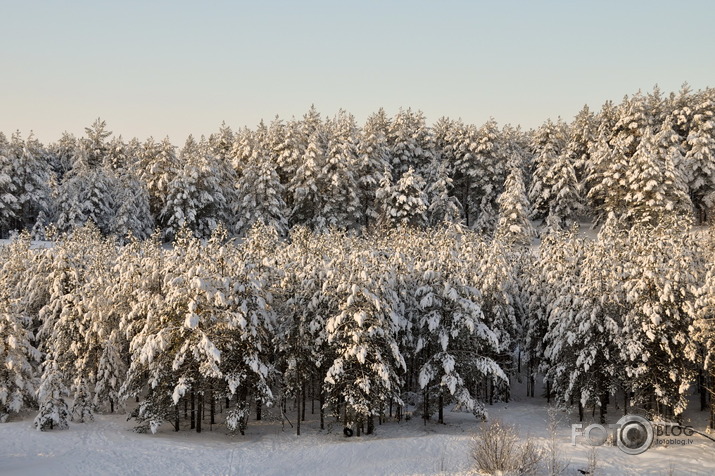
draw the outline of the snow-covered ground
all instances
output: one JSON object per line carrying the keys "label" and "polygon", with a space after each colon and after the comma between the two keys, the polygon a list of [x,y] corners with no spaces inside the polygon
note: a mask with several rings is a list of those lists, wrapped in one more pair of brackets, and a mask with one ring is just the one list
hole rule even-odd
{"label": "snow-covered ground", "polygon": [[[246,436],[229,436],[222,425],[206,426],[201,434],[186,430],[175,433],[167,423],[155,435],[133,433],[134,421],[126,421],[126,415],[97,415],[92,423],[71,425],[67,431],[36,432],[31,426],[33,415],[27,414],[0,425],[0,475],[148,475],[152,474],[263,475],[361,475],[470,474],[472,463],[469,453],[472,436],[482,424],[468,414],[445,412],[446,425],[431,422],[426,426],[417,418],[399,423],[391,422],[377,426],[375,435],[349,438],[342,436],[342,427],[331,418],[325,432],[318,429],[317,415],[310,415],[310,405],[302,436],[296,436],[293,428],[274,419],[261,422],[250,421]],[[715,475],[715,443],[695,434],[691,446],[654,446],[641,455],[630,456],[611,446],[598,447],[598,463],[596,475]],[[516,425],[522,438],[532,437],[545,445],[549,438],[548,426],[549,416],[548,407],[542,398],[517,397],[510,404],[496,404],[489,408],[491,417]],[[562,413],[555,439],[563,461],[570,463],[564,475],[579,475],[586,467],[590,448],[581,442],[571,446],[571,424],[577,421],[575,415]],[[689,424],[700,430],[705,428],[706,412],[688,411]],[[611,408],[613,419],[621,415]]]}

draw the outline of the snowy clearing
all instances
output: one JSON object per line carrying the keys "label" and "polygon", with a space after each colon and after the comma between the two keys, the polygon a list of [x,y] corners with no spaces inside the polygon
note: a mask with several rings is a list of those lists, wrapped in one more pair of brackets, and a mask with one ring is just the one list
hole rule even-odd
{"label": "snowy clearing", "polygon": [[[325,431],[318,430],[317,415],[308,414],[301,437],[286,422],[284,430],[279,421],[250,422],[246,436],[229,436],[223,425],[206,426],[202,435],[186,429],[176,434],[167,423],[154,435],[133,433],[134,421],[126,421],[126,415],[96,415],[94,423],[72,424],[67,431],[38,432],[32,428],[32,413],[0,425],[0,473],[4,475],[104,475],[199,474],[222,475],[287,475],[384,474],[397,475],[440,474],[474,474],[469,453],[472,436],[481,425],[470,414],[445,412],[445,426],[430,422],[425,426],[419,418],[377,426],[375,435],[347,438],[342,435],[340,424],[329,418]],[[598,465],[595,475],[715,475],[715,443],[695,434],[693,444],[667,447],[655,445],[641,455],[627,455],[616,447],[604,446],[597,449]],[[546,446],[548,438],[548,407],[544,400],[516,396],[514,402],[489,406],[491,417],[517,426],[522,439],[530,437]],[[586,468],[590,448],[581,441],[571,446],[571,423],[577,422],[577,415],[562,413],[556,437],[560,458],[568,465],[565,475],[578,475]],[[686,421],[700,431],[706,427],[706,413],[690,410],[686,412]],[[621,416],[618,410],[609,408],[611,420]],[[585,428],[590,422],[587,418],[583,423]]]}

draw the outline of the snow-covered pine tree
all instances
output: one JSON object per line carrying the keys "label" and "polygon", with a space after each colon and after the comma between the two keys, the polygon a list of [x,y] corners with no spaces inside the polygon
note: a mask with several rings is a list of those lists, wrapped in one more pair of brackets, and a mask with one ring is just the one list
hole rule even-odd
{"label": "snow-covered pine tree", "polygon": [[362,208],[361,215],[364,221],[361,226],[368,228],[378,220],[380,211],[376,201],[376,194],[382,180],[385,168],[389,166],[389,150],[386,135],[386,131],[389,121],[381,108],[377,113],[370,116],[359,133],[356,170],[356,175],[359,187],[359,198]]}
{"label": "snow-covered pine tree", "polygon": [[101,237],[98,229],[91,224],[76,230],[71,236],[66,236],[48,252],[51,262],[46,284],[50,290],[48,303],[40,310],[39,316],[42,323],[38,332],[44,357],[39,400],[41,411],[35,424],[44,418],[43,413],[59,411],[63,404],[60,390],[66,389],[73,399],[70,415],[82,422],[93,419],[93,406],[92,397],[96,375],[96,362],[92,351],[96,348],[90,335],[92,326],[90,315],[86,311],[88,283],[92,282],[92,268],[99,262],[112,262],[111,249]]}
{"label": "snow-covered pine tree", "polygon": [[623,373],[616,343],[616,339],[620,332],[625,306],[623,292],[617,277],[623,271],[622,262],[626,252],[622,243],[609,241],[617,235],[603,234],[598,241],[586,244],[574,237],[571,231],[542,251],[541,261],[545,267],[542,273],[547,294],[540,296],[547,321],[547,331],[544,337],[543,359],[541,366],[558,402],[567,405],[577,401],[579,408],[579,418],[583,418],[583,407],[591,406],[600,408],[600,421],[605,422],[607,398],[624,384]]}
{"label": "snow-covered pine tree", "polygon": [[0,144],[0,237],[6,237],[13,224],[16,220],[17,214],[18,203],[16,186],[13,180],[15,165],[15,157],[11,153],[7,144]]}
{"label": "snow-covered pine tree", "polygon": [[211,134],[208,139],[208,147],[212,155],[222,162],[230,162],[233,158],[233,151],[236,135],[227,124],[223,121],[218,132]]}
{"label": "snow-covered pine tree", "polygon": [[10,228],[18,230],[30,229],[37,221],[40,214],[47,215],[49,207],[49,196],[50,168],[47,158],[47,154],[44,148],[32,134],[24,142],[18,132],[12,135],[11,141],[7,148],[7,152],[14,165],[11,175],[17,201],[15,203],[15,218]]}
{"label": "snow-covered pine tree", "polygon": [[321,222],[321,211],[323,200],[319,189],[321,172],[325,166],[327,141],[322,123],[306,128],[314,131],[308,138],[301,160],[288,186],[288,194],[292,199],[293,207],[290,214],[289,221],[291,227],[295,225],[303,225],[312,227]]}
{"label": "snow-covered pine tree", "polygon": [[[323,379],[326,373],[326,365],[335,358],[328,344],[326,334],[326,319],[339,311],[339,304],[335,299],[335,293],[323,292],[333,285],[329,277],[330,263],[324,252],[328,248],[340,253],[344,252],[341,235],[335,230],[322,234],[314,234],[304,227],[296,227],[291,230],[289,242],[278,250],[277,265],[282,272],[276,291],[277,314],[281,316],[276,325],[276,342],[275,347],[282,376],[282,390],[285,397],[295,397],[297,401],[301,400],[312,380],[316,381],[320,406],[321,429],[324,428],[326,404]],[[298,422],[304,418],[302,405],[298,404]],[[301,432],[298,424],[296,431]]]}
{"label": "snow-covered pine tree", "polygon": [[211,154],[205,141],[197,143],[190,135],[180,153],[181,166],[168,184],[165,201],[159,216],[159,223],[164,225],[165,238],[170,240],[184,227],[189,229],[199,237],[209,237],[221,222],[230,231],[234,225],[235,187],[235,173],[228,163],[222,163]]}
{"label": "snow-covered pine tree", "polygon": [[471,412],[480,419],[486,416],[486,409],[472,392],[484,382],[504,386],[507,382],[507,377],[493,357],[499,353],[500,343],[496,333],[488,325],[482,311],[482,296],[477,288],[472,285],[472,261],[463,259],[461,254],[469,249],[458,250],[459,239],[467,241],[465,236],[459,236],[461,229],[452,227],[443,229],[432,236],[413,232],[410,237],[415,266],[414,296],[417,302],[412,329],[415,334],[414,356],[419,363],[418,384],[423,393],[423,413],[426,419],[430,415],[429,394],[437,392],[438,398],[439,421],[443,422],[442,408],[445,394],[456,403],[457,407]]}
{"label": "snow-covered pine tree", "polygon": [[392,177],[387,168],[377,194],[377,199],[381,209],[380,222],[388,225],[408,225],[420,227],[425,225],[427,218],[426,213],[429,206],[424,179],[411,168],[396,183],[392,184]]}
{"label": "snow-covered pine tree", "polygon": [[576,176],[575,169],[566,146],[567,142],[566,125],[560,121],[555,124],[549,120],[535,134],[533,144],[535,168],[528,195],[532,205],[532,219],[546,219],[552,215],[557,222],[562,222],[567,225],[576,218],[581,209],[581,197],[580,184]]}
{"label": "snow-covered pine tree", "polygon": [[434,165],[435,170],[434,177],[427,189],[427,193],[429,204],[427,212],[428,218],[428,224],[431,226],[439,226],[446,223],[460,223],[462,214],[461,206],[457,198],[450,194],[453,188],[453,182],[449,175],[446,164],[442,162]]}
{"label": "snow-covered pine tree", "polygon": [[586,104],[582,109],[575,117],[573,121],[568,127],[568,136],[566,146],[566,150],[573,166],[579,183],[583,183],[588,165],[591,159],[590,154],[590,150],[596,140],[597,134],[597,124],[595,115],[590,110]]}
{"label": "snow-covered pine tree", "polygon": [[360,190],[358,180],[354,172],[358,162],[358,130],[354,117],[344,111],[340,111],[336,117],[326,122],[327,138],[325,162],[317,178],[323,201],[319,216],[315,224],[315,228],[324,230],[330,227],[349,229],[356,229],[365,221],[360,215],[362,208],[360,202]]}
{"label": "snow-covered pine tree", "polygon": [[629,168],[625,170],[625,179],[628,185],[628,192],[623,198],[623,219],[628,223],[634,224],[638,223],[656,225],[667,217],[692,216],[692,204],[688,196],[686,186],[675,166],[682,158],[677,137],[667,120],[657,134],[653,135],[650,127],[646,127],[640,142],[630,161]]}
{"label": "snow-covered pine tree", "polygon": [[[701,404],[706,403],[709,407],[710,414],[709,425],[710,430],[715,429],[715,401],[712,397],[715,380],[715,261],[712,256],[715,251],[715,237],[713,233],[714,229],[711,227],[708,234],[703,258],[704,264],[703,268],[705,275],[696,291],[696,300],[691,305],[689,310],[693,318],[692,327],[688,330],[692,338],[688,346],[689,355],[691,359],[702,366],[703,373],[700,378],[699,385],[702,393]],[[708,392],[712,398],[707,398]]]}
{"label": "snow-covered pine tree", "polygon": [[649,224],[633,227],[628,233],[631,258],[626,262],[625,279],[622,284],[626,298],[627,313],[624,317],[622,334],[617,342],[629,382],[629,390],[634,392],[633,405],[644,405],[655,414],[669,416],[680,415],[687,405],[687,395],[694,376],[694,370],[686,351],[693,317],[690,312],[695,298],[694,293],[697,283],[701,280],[698,258],[688,221],[678,217],[671,220],[665,220],[654,227]]}
{"label": "snow-covered pine tree", "polygon": [[33,252],[30,248],[30,236],[26,232],[4,246],[0,246],[0,260],[3,264],[0,268],[0,423],[6,421],[10,413],[16,413],[34,404],[38,380],[37,368],[42,356],[36,347],[32,327],[33,318],[32,309],[28,304],[28,294],[23,286],[32,270],[31,264]]}
{"label": "snow-covered pine tree", "polygon": [[390,159],[394,177],[397,181],[410,169],[423,176],[435,157],[435,148],[434,139],[426,121],[424,114],[420,111],[414,111],[408,108],[407,110],[401,109],[389,123],[386,135],[390,149]]}
{"label": "snow-covered pine tree", "polygon": [[506,177],[506,163],[504,155],[504,148],[496,122],[492,119],[479,128],[472,125],[455,129],[455,143],[451,149],[454,156],[454,173],[455,195],[464,209],[465,223],[468,227],[491,233],[497,220],[497,207],[496,200]]}
{"label": "snow-covered pine tree", "polygon": [[276,165],[263,147],[255,139],[249,143],[244,143],[241,154],[246,157],[242,162],[242,171],[237,183],[237,199],[238,221],[236,228],[238,235],[245,235],[258,222],[275,229],[280,236],[285,236],[288,230],[287,207],[284,199],[285,189],[276,170]]}
{"label": "snow-covered pine tree", "polygon": [[358,431],[366,421],[369,433],[371,418],[380,414],[383,408],[391,402],[401,404],[400,391],[402,384],[401,374],[407,366],[396,341],[401,322],[397,313],[397,296],[393,289],[394,276],[385,267],[385,261],[380,254],[360,246],[358,242],[347,244],[349,252],[335,261],[329,275],[329,285],[324,287],[325,292],[332,293],[339,306],[338,310],[327,318],[325,329],[327,340],[335,355],[325,375],[325,390],[327,403],[336,408],[343,401],[348,421],[357,425]]}
{"label": "snow-covered pine tree", "polygon": [[75,152],[78,146],[78,141],[76,137],[69,133],[65,132],[58,141],[49,145],[47,149],[48,160],[52,173],[56,176],[58,181],[62,180],[65,174],[73,168]]}
{"label": "snow-covered pine tree", "polygon": [[140,429],[155,432],[162,422],[177,419],[179,402],[189,398],[198,405],[196,431],[201,431],[202,405],[222,396],[236,398],[238,407],[226,418],[230,430],[243,430],[247,395],[251,394],[268,401],[272,395],[267,381],[272,367],[268,359],[269,344],[274,320],[271,299],[263,273],[256,265],[240,255],[236,247],[226,241],[226,233],[219,228],[205,244],[185,230],[179,233],[172,250],[161,252],[143,265],[149,267],[150,276],[158,273],[156,284],[149,282],[132,306],[133,318],[125,321],[133,335],[130,345],[131,364],[121,391],[124,398],[149,391],[134,416],[140,421]]}
{"label": "snow-covered pine tree", "polygon": [[134,164],[133,172],[144,184],[149,195],[149,205],[153,221],[163,229],[167,224],[160,219],[161,212],[164,207],[169,191],[169,183],[177,174],[180,168],[180,164],[176,154],[176,149],[167,136],[162,142],[158,143],[151,138],[144,142],[140,151],[138,159]]}
{"label": "snow-covered pine tree", "polygon": [[90,168],[94,168],[98,167],[104,163],[106,157],[109,153],[111,147],[107,140],[113,133],[107,130],[106,122],[99,117],[91,126],[85,128],[86,137],[80,140],[81,146],[85,152],[80,158],[84,161],[84,165]]}
{"label": "snow-covered pine tree", "polygon": [[535,234],[534,230],[528,217],[529,209],[529,203],[524,184],[522,168],[514,163],[504,185],[504,190],[498,199],[499,209],[499,219],[495,232],[495,239],[505,245],[529,246]]}
{"label": "snow-covered pine tree", "polygon": [[540,242],[537,257],[526,267],[524,286],[528,319],[522,323],[523,341],[523,348],[526,352],[527,378],[527,395],[534,396],[534,384],[537,371],[547,376],[558,401],[565,394],[569,384],[562,377],[573,369],[559,358],[552,358],[555,354],[561,355],[561,348],[564,344],[563,330],[568,330],[571,323],[565,319],[573,316],[562,316],[563,309],[557,302],[567,303],[574,300],[574,296],[578,293],[578,280],[582,265],[584,250],[583,240],[577,238],[574,230],[550,229]]}
{"label": "snow-covered pine tree", "polygon": [[609,216],[622,216],[625,212],[625,197],[629,192],[629,185],[625,174],[631,163],[617,142],[613,147],[608,142],[606,132],[601,132],[595,144],[591,149],[592,165],[586,180],[590,187],[588,194],[588,199],[591,207],[596,215],[594,225],[605,222]]}
{"label": "snow-covered pine tree", "polygon": [[116,202],[118,206],[109,230],[121,241],[125,241],[129,234],[139,239],[146,239],[151,235],[154,225],[150,207],[150,197],[145,184],[132,173],[125,170],[120,170],[116,192]]}
{"label": "snow-covered pine tree", "polygon": [[109,234],[115,217],[118,205],[116,201],[117,191],[119,185],[115,174],[110,170],[99,165],[93,166],[88,165],[97,161],[90,160],[89,151],[82,147],[76,150],[75,164],[70,172],[65,175],[63,180],[53,193],[53,202],[55,206],[54,217],[54,223],[59,231],[66,232],[79,228],[89,223],[95,224],[103,234]]}
{"label": "snow-covered pine tree", "polygon": [[680,169],[685,169],[684,177],[688,185],[690,197],[697,214],[698,221],[702,223],[707,220],[710,211],[715,204],[715,103],[707,95],[699,95],[695,106],[684,146],[686,151],[683,160],[683,165]]}

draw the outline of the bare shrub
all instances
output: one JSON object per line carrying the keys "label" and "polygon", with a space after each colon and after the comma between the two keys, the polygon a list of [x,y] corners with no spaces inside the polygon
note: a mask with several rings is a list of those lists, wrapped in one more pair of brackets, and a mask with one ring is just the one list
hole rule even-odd
{"label": "bare shrub", "polygon": [[590,449],[588,457],[588,463],[587,474],[591,476],[595,476],[597,474],[598,462],[598,456],[597,449],[595,446]]}
{"label": "bare shrub", "polygon": [[473,439],[471,455],[475,462],[476,469],[484,473],[494,475],[531,475],[538,474],[538,467],[543,458],[543,451],[535,441],[529,438],[525,441],[520,443],[515,427],[496,420],[484,424],[481,430]]}
{"label": "bare shrub", "polygon": [[548,412],[549,419],[548,426],[549,438],[546,444],[545,457],[546,474],[550,476],[557,476],[565,473],[571,463],[563,460],[557,433],[559,424],[561,420],[560,415],[560,410],[556,407],[549,407]]}

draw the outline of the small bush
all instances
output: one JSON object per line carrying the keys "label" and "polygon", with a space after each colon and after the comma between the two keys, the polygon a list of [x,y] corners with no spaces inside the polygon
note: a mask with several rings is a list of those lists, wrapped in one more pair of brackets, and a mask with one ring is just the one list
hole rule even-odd
{"label": "small bush", "polygon": [[538,468],[544,456],[543,451],[534,440],[528,439],[521,443],[514,427],[496,420],[485,424],[479,433],[474,436],[471,455],[475,462],[476,469],[481,472],[492,475],[529,475],[538,474]]}

